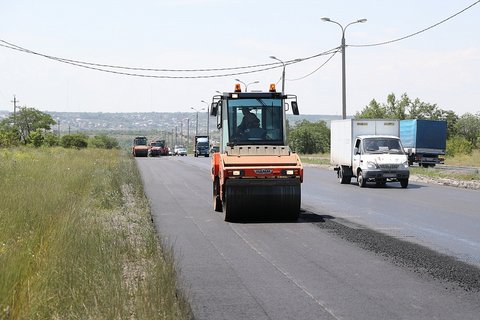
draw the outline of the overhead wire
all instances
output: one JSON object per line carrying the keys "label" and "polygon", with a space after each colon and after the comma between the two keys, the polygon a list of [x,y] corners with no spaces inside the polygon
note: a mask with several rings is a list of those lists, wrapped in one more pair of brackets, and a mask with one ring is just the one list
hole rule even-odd
{"label": "overhead wire", "polygon": [[465,8],[450,16],[442,20],[441,21],[421,30],[405,36],[395,39],[387,41],[377,43],[367,44],[353,45],[349,45],[347,46],[354,47],[369,47],[385,45],[407,39],[427,31],[442,24],[455,17],[471,8],[479,3],[480,3],[480,0],[478,0]]}
{"label": "overhead wire", "polygon": [[[282,63],[278,62],[245,66],[223,68],[195,69],[170,69],[148,68],[130,67],[93,63],[57,57],[37,52],[0,39],[0,46],[14,50],[39,56],[56,61],[92,70],[115,74],[130,76],[150,78],[179,79],[188,79],[211,78],[232,76],[260,72],[282,67]],[[187,76],[163,75],[133,73],[109,69],[117,69],[154,72],[199,72],[226,71],[248,69],[254,69],[254,70],[209,75]],[[288,60],[284,62],[286,64],[292,64],[312,59],[329,53],[331,50],[299,59]]]}
{"label": "overhead wire", "polygon": [[[294,79],[288,81],[294,81],[303,79],[311,75],[316,72],[332,59],[338,51],[340,51],[338,47],[327,51],[304,58],[288,60],[282,63],[278,62],[243,66],[216,68],[182,69],[152,68],[145,68],[103,64],[63,58],[49,55],[31,50],[0,39],[0,46],[10,49],[39,56],[56,61],[92,70],[121,75],[150,78],[179,79],[188,79],[211,78],[223,77],[241,75],[265,71],[308,60],[325,55],[331,56],[321,65],[313,71],[302,77]],[[403,37],[387,41],[371,44],[347,45],[351,47],[368,47],[384,45],[400,41],[417,35],[440,25],[464,12],[480,2],[479,0],[469,6],[431,26]],[[154,72],[202,72],[227,71],[249,69],[253,70],[220,74],[191,76],[186,76],[147,74],[134,73],[114,70],[114,69],[135,71]]]}
{"label": "overhead wire", "polygon": [[334,51],[326,61],[314,70],[304,76],[298,78],[290,79],[285,79],[288,81],[296,81],[304,79],[312,75],[326,65],[340,50],[341,52],[341,47],[338,47],[337,50]]}

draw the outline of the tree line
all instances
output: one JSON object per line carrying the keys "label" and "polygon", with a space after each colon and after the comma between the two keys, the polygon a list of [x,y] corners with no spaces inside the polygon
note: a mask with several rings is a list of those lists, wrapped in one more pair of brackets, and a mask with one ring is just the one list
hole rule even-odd
{"label": "tree line", "polygon": [[61,137],[53,132],[52,127],[58,123],[54,120],[50,115],[30,107],[19,108],[19,111],[3,119],[0,123],[0,147],[15,147],[21,145],[27,145],[35,147],[49,146],[47,147],[60,146],[67,148],[75,148],[80,149],[89,147],[108,149],[119,148],[117,140],[102,134],[90,137],[82,133],[68,134]]}
{"label": "tree line", "polygon": [[[387,101],[384,103],[379,103],[374,99],[360,111],[355,114],[354,119],[397,119],[401,120],[408,119],[445,120],[447,123],[447,155],[452,156],[456,154],[471,154],[472,150],[479,147],[480,135],[480,111],[475,114],[466,113],[461,116],[450,110],[446,110],[442,109],[435,104],[426,103],[417,98],[412,101],[405,92],[398,100],[394,93],[387,95]],[[297,152],[307,154],[329,152],[330,148],[330,130],[325,121],[320,121],[313,123],[305,120],[292,127],[287,126],[288,141],[291,147]]]}

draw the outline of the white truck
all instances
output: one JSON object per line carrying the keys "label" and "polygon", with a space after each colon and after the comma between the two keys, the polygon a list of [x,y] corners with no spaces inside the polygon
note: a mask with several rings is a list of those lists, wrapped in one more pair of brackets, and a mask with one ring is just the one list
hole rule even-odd
{"label": "white truck", "polygon": [[383,186],[388,182],[400,182],[402,188],[407,188],[409,179],[409,172],[407,156],[404,151],[399,137],[400,131],[399,120],[387,120],[367,119],[363,120],[348,119],[344,120],[335,120],[331,121],[331,163],[336,171],[340,183],[345,184],[350,184],[352,177],[356,177],[359,187],[365,187],[367,182],[373,181],[379,186]]}

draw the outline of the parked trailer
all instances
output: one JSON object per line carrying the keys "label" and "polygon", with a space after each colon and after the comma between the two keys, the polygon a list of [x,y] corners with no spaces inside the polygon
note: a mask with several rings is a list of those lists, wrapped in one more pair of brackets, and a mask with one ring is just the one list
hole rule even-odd
{"label": "parked trailer", "polygon": [[433,166],[444,163],[444,156],[446,152],[447,126],[447,122],[442,120],[427,120],[414,119],[410,120],[400,120],[400,136],[404,149],[408,156],[409,165],[416,163],[420,166],[426,167]]}
{"label": "parked trailer", "polygon": [[379,120],[375,119],[361,120],[347,119],[345,120],[335,120],[331,122],[331,164],[333,165],[340,183],[345,184],[350,184],[352,177],[356,177],[359,187],[365,187],[367,182],[371,181],[379,185],[384,185],[388,182],[399,182],[404,189],[408,186],[409,174],[407,157],[403,149],[399,136],[399,120]]}

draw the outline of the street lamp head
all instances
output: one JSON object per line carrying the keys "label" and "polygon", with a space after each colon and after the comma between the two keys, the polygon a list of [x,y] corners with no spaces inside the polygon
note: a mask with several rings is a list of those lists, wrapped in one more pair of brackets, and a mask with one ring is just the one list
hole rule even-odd
{"label": "street lamp head", "polygon": [[278,60],[275,56],[269,56],[269,58],[273,59]]}
{"label": "street lamp head", "polygon": [[330,22],[332,20],[330,18],[326,17],[322,17],[321,20],[326,22]]}
{"label": "street lamp head", "polygon": [[357,20],[358,23],[362,23],[367,22],[367,19],[364,18],[362,19]]}

